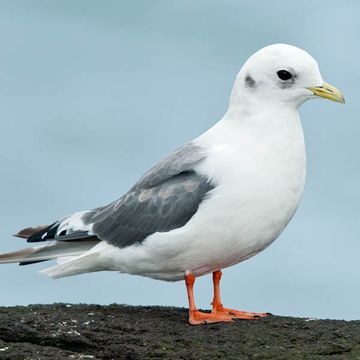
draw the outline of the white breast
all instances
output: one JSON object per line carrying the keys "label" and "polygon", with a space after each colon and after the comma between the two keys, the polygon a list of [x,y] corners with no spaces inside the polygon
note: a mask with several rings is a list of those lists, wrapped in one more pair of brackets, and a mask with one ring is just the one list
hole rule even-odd
{"label": "white breast", "polygon": [[225,118],[195,141],[208,150],[207,159],[200,163],[196,170],[211,179],[216,186],[207,199],[203,201],[197,212],[184,227],[165,233],[156,233],[148,237],[141,246],[135,246],[119,250],[104,244],[101,253],[108,264],[110,256],[115,270],[167,280],[182,280],[185,271],[191,271],[198,276],[238,263],[258,253],[274,241],[291,219],[299,203],[304,188],[305,170],[305,154],[302,128],[296,111],[280,116],[269,124],[257,127],[257,118],[248,124],[239,124]]}
{"label": "white breast", "polygon": [[210,155],[206,161],[200,165],[198,171],[208,175],[220,185],[213,191],[211,199],[204,206],[208,220],[208,232],[215,232],[218,228],[218,237],[212,241],[220,244],[226,239],[227,246],[218,249],[218,254],[222,254],[224,260],[222,267],[231,265],[257,254],[275,240],[291,219],[298,206],[304,187],[306,168],[306,159],[302,128],[297,116],[293,118],[286,116],[286,122],[281,121],[281,126],[264,128],[260,132],[252,127],[238,128],[233,128],[224,143],[211,147]]}

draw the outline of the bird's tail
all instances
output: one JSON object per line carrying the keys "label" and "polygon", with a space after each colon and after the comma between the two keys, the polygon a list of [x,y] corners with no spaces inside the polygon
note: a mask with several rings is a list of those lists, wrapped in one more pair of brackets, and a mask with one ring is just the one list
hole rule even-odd
{"label": "bird's tail", "polygon": [[3,254],[0,254],[0,264],[11,263],[18,263],[21,265],[28,265],[34,263],[48,260],[65,258],[70,257],[76,257],[83,254],[89,250],[99,242],[95,240],[82,240],[80,241],[55,241],[49,244],[39,246],[35,247],[22,249],[17,251]]}
{"label": "bird's tail", "polygon": [[98,254],[94,253],[86,253],[63,263],[58,264],[48,268],[46,268],[40,271],[41,274],[55,279],[84,273],[98,271],[102,269],[96,267]]}
{"label": "bird's tail", "polygon": [[[14,252],[0,254],[0,264],[13,263],[19,263],[19,265],[28,265],[39,262],[50,260],[57,260],[59,264],[41,271],[42,274],[55,278],[77,274],[82,272],[86,272],[90,258],[93,258],[94,254],[87,254],[87,252],[100,242],[95,236],[84,236],[81,232],[81,236],[64,236],[59,240],[61,238],[45,241],[44,245],[22,249]],[[33,228],[28,228],[21,231],[14,236],[27,239],[32,242],[32,239],[45,231],[46,235],[50,226],[40,226]],[[42,241],[41,236],[37,241]]]}

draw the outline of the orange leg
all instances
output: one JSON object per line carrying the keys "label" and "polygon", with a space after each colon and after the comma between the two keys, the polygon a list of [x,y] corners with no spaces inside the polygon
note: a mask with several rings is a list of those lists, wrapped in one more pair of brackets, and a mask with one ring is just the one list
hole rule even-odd
{"label": "orange leg", "polygon": [[214,296],[212,304],[212,314],[225,315],[229,315],[234,318],[241,319],[257,319],[271,314],[268,313],[258,313],[241,311],[233,309],[229,309],[222,306],[220,295],[220,282],[222,274],[221,270],[213,272]]}
{"label": "orange leg", "polygon": [[227,314],[209,313],[201,312],[196,308],[194,300],[193,286],[195,281],[195,276],[191,273],[185,275],[185,281],[187,289],[188,298],[189,304],[189,323],[192,325],[197,325],[210,323],[225,322],[231,322],[234,316],[233,316],[228,313]]}

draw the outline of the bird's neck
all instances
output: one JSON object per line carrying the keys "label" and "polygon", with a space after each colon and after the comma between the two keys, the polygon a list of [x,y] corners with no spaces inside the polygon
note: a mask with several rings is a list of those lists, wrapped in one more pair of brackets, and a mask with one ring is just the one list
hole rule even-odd
{"label": "bird's neck", "polygon": [[274,107],[263,111],[255,111],[251,114],[245,115],[241,109],[230,109],[220,121],[196,140],[197,144],[208,151],[207,162],[203,165],[206,169],[200,169],[205,175],[210,177],[216,183],[222,183],[228,181],[236,187],[240,183],[249,180],[249,187],[259,173],[260,179],[271,178],[279,184],[284,181],[297,189],[303,189],[306,159],[303,131],[299,117],[296,109]]}
{"label": "bird's neck", "polygon": [[222,119],[200,137],[202,142],[209,144],[223,144],[236,143],[250,139],[256,139],[256,143],[262,143],[273,142],[273,139],[294,139],[303,137],[303,132],[297,109],[290,106],[274,106],[255,109],[256,108],[230,106],[228,110]]}
{"label": "bird's neck", "polygon": [[261,133],[271,134],[288,128],[301,127],[297,107],[290,104],[286,105],[281,103],[277,104],[271,104],[271,106],[261,106],[262,104],[254,105],[256,104],[238,105],[230,105],[226,113],[221,121],[226,127],[233,128],[235,132],[237,129],[242,130],[246,129]]}
{"label": "bird's neck", "polygon": [[233,96],[229,104],[229,106],[224,118],[231,121],[239,122],[250,121],[258,119],[260,120],[267,119],[275,114],[291,117],[298,114],[299,105],[295,102],[272,101],[271,99],[265,99],[257,100],[247,96],[243,96],[241,101],[234,101]]}

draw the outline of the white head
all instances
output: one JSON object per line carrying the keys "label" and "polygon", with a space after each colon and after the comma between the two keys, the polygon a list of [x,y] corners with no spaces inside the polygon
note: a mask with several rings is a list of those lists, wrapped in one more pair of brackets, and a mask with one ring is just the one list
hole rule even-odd
{"label": "white head", "polygon": [[283,44],[275,44],[263,48],[251,56],[246,62],[240,71],[235,82],[230,102],[231,105],[244,105],[248,103],[253,103],[258,106],[260,103],[285,104],[298,108],[305,101],[312,98],[320,97],[343,103],[344,99],[339,90],[323,81],[316,60],[303,50],[294,46]]}

